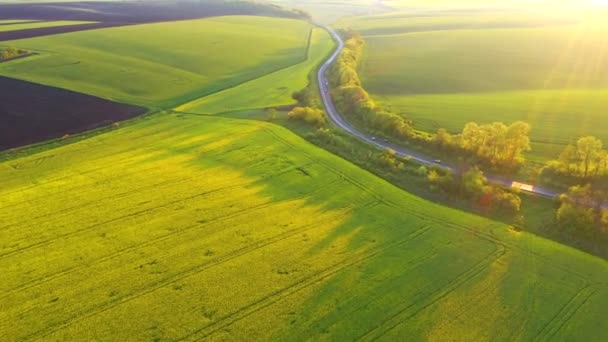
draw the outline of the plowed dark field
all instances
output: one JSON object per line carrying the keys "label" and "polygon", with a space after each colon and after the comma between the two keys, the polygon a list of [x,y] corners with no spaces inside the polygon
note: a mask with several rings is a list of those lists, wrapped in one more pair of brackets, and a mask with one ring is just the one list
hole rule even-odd
{"label": "plowed dark field", "polygon": [[13,79],[0,76],[0,150],[21,146],[80,132],[130,118],[146,112],[145,108],[118,103],[95,97],[61,89]]}

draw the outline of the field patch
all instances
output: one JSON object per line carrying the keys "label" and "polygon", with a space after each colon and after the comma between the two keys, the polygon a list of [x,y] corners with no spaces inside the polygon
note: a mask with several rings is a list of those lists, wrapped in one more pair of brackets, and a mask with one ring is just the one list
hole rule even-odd
{"label": "field patch", "polygon": [[114,122],[124,120],[143,113],[146,109],[139,107],[113,102],[78,93],[4,77],[0,77],[0,141],[0,150],[44,141],[49,139],[62,137],[67,134],[77,133]]}
{"label": "field patch", "polygon": [[175,110],[192,113],[211,114],[255,108],[272,107],[278,107],[292,104],[296,102],[292,97],[293,92],[300,90],[306,87],[309,81],[309,75],[328,55],[334,46],[333,41],[325,29],[315,28],[311,35],[307,59],[303,62],[272,73],[234,87],[188,103],[177,107]]}
{"label": "field patch", "polygon": [[311,28],[310,24],[298,20],[257,17],[235,16],[197,20],[129,26],[80,32],[7,42],[3,44],[40,52],[40,56],[0,66],[0,74],[33,82],[67,89],[117,101],[152,107],[170,107],[247,81],[305,60],[308,40]]}
{"label": "field patch", "polygon": [[0,329],[8,340],[37,339],[187,340],[386,339],[405,335],[428,339],[462,335],[471,328],[479,338],[549,339],[563,332],[574,339],[589,335],[600,340],[608,338],[602,322],[607,295],[608,264],[602,260],[523,232],[517,232],[502,224],[437,205],[404,192],[349,163],[311,145],[283,128],[264,123],[217,117],[180,114],[149,116],[138,123],[66,146],[0,164],[0,242],[0,306]]}
{"label": "field patch", "polygon": [[512,10],[445,10],[425,11],[417,10],[345,20],[340,25],[362,31],[366,42],[364,61],[360,67],[361,75],[364,86],[377,102],[397,113],[413,118],[422,130],[433,132],[441,126],[453,132],[459,132],[466,123],[472,121],[483,123],[498,121],[511,122],[522,119],[532,125],[531,137],[533,150],[530,157],[540,161],[556,157],[563,145],[585,135],[594,134],[603,139],[608,139],[606,121],[600,117],[608,110],[608,42],[607,38],[608,26],[598,17],[586,14],[535,17],[535,13]]}
{"label": "field patch", "polygon": [[192,19],[225,15],[253,15],[298,18],[298,14],[288,10],[259,2],[224,0],[187,1],[110,1],[105,0],[97,1],[55,1],[43,0],[41,1],[17,1],[0,3],[0,25],[5,21],[22,19],[51,21],[56,20],[69,20],[107,22],[137,23],[170,21]]}
{"label": "field patch", "polygon": [[67,26],[76,25],[89,24],[93,22],[77,21],[40,21],[38,22],[15,23],[8,25],[2,25],[0,21],[0,32],[12,31],[25,30],[36,28],[45,28],[61,26]]}

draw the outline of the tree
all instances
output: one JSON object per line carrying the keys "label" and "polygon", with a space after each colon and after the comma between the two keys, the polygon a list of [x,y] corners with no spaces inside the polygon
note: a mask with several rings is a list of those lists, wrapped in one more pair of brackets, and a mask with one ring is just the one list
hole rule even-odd
{"label": "tree", "polygon": [[[557,161],[557,164],[561,172],[565,174],[573,174],[576,172],[577,156],[577,152],[576,148],[572,145],[568,145],[561,153]],[[572,168],[573,164],[575,166],[574,171]]]}
{"label": "tree", "polygon": [[604,150],[602,141],[595,137],[590,136],[580,138],[574,145],[567,145],[557,159],[548,162],[544,167],[542,172],[545,177],[550,177],[552,173],[553,175],[569,177],[587,181],[595,178],[599,178],[608,175],[608,151]]}
{"label": "tree", "polygon": [[591,166],[594,162],[597,163],[602,151],[602,142],[598,139],[592,136],[589,136],[581,138],[577,141],[577,153],[578,157],[582,164],[583,170],[583,178],[587,178],[589,175]]}
{"label": "tree", "polygon": [[[513,169],[523,164],[524,160],[523,153],[530,150],[530,141],[529,136],[530,126],[526,123],[520,121],[507,126],[504,123],[498,122],[486,125],[479,125],[474,122],[467,123],[459,137],[456,139],[458,147],[462,150],[468,152],[484,163],[492,167],[504,167]],[[444,144],[450,137],[445,130],[439,130],[434,140],[440,144]]]}
{"label": "tree", "polygon": [[582,233],[586,235],[590,234],[593,230],[594,222],[594,218],[593,211],[590,209],[575,206],[569,203],[563,203],[557,211],[557,220],[561,227],[573,233]]}
{"label": "tree", "polygon": [[558,223],[562,229],[567,230],[573,233],[590,236],[608,231],[608,210],[604,207],[608,198],[605,192],[594,189],[590,184],[582,186],[573,186],[565,193],[560,196],[560,206],[557,212],[556,217]]}
{"label": "tree", "polygon": [[509,126],[506,133],[506,154],[505,159],[509,165],[516,165],[519,163],[523,163],[523,153],[531,150],[529,137],[530,125],[522,121],[518,121]]}
{"label": "tree", "polygon": [[445,129],[443,128],[438,128],[437,132],[433,138],[433,140],[437,146],[441,149],[446,149],[452,146],[453,142],[453,138],[451,134]]}
{"label": "tree", "polygon": [[309,107],[295,107],[288,113],[288,117],[291,119],[301,120],[309,124],[319,127],[323,126],[325,124],[326,120],[324,112],[321,110]]}
{"label": "tree", "polygon": [[463,174],[461,183],[462,191],[473,199],[478,199],[485,193],[487,181],[483,173],[478,167],[473,167]]}

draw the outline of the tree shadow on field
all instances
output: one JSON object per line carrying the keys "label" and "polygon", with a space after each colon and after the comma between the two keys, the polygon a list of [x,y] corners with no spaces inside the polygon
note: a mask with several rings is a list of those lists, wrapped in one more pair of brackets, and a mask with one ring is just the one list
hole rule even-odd
{"label": "tree shadow on field", "polygon": [[[151,338],[174,339],[286,340],[380,338],[403,332],[426,339],[427,330],[417,330],[407,323],[454,292],[488,278],[491,286],[502,286],[506,269],[504,258],[511,248],[503,239],[515,244],[518,237],[510,237],[504,225],[434,204],[406,193],[369,173],[310,144],[283,128],[265,123],[235,119],[181,114],[159,117],[148,123],[144,133],[135,128],[109,135],[103,139],[133,140],[135,134],[145,134],[145,142],[159,142],[148,145],[141,143],[129,153],[146,156],[139,163],[168,166],[164,177],[172,179],[171,166],[200,178],[210,177],[208,192],[233,187],[235,191],[222,195],[225,206],[241,208],[245,220],[240,222],[219,223],[215,231],[197,230],[194,239],[204,239],[220,234],[228,245],[210,246],[203,256],[192,254],[191,266],[200,271],[179,278],[179,284],[168,274],[180,272],[179,266],[163,263],[163,258],[154,265],[168,273],[155,275],[154,282],[174,284],[174,291],[158,291],[145,302],[151,307],[160,303],[158,312],[146,311],[149,321],[161,322]],[[194,221],[178,223],[189,225],[207,225],[184,213],[181,218]],[[226,180],[237,179],[237,184],[224,184],[218,172],[226,173]],[[463,291],[460,303],[467,303],[469,292]],[[184,202],[180,206],[195,206],[198,202]],[[116,319],[107,326],[119,326]],[[531,253],[521,258],[537,258]],[[171,318],[162,315],[172,311]]]}
{"label": "tree shadow on field", "polygon": [[[152,163],[184,155],[188,156],[187,166],[204,170],[220,166],[242,174],[253,181],[244,186],[255,190],[270,203],[294,202],[299,204],[292,214],[294,222],[301,219],[300,215],[312,212],[318,214],[318,221],[302,231],[300,240],[282,255],[275,255],[267,262],[276,263],[275,271],[289,277],[277,291],[276,302],[287,300],[300,303],[302,319],[315,319],[316,324],[324,325],[335,321],[334,302],[330,303],[330,311],[325,314],[313,314],[318,308],[329,309],[326,301],[333,298],[328,292],[343,293],[355,279],[367,285],[367,290],[394,284],[393,280],[409,275],[397,266],[403,264],[400,254],[408,250],[409,242],[428,235],[436,223],[425,214],[428,202],[411,196],[404,199],[401,191],[352,165],[320,150],[282,128],[264,123],[234,119],[179,114],[174,118],[182,123],[164,131],[163,149],[147,155],[154,155],[147,160]],[[290,324],[291,319],[290,311],[275,317],[277,330],[250,332],[264,335],[271,333],[280,338],[286,332],[289,336],[300,329]],[[225,333],[231,322],[228,318],[221,318],[201,328],[202,336]],[[443,239],[439,242],[425,237],[426,244],[420,244],[420,253],[429,248],[434,251],[442,244],[453,243],[452,239]],[[421,256],[413,252],[408,261],[421,267]],[[348,327],[353,328],[365,329],[376,322],[373,318],[364,323]],[[390,281],[375,285],[374,275]],[[264,284],[259,284],[260,298],[265,291]],[[249,317],[257,317],[253,312],[242,318],[245,323]],[[238,334],[248,330],[236,328],[232,333]],[[369,295],[366,300],[357,303],[365,303],[377,297]],[[391,298],[398,292],[388,291],[386,295]],[[422,280],[432,274],[417,274]],[[275,307],[273,298],[265,304]],[[224,317],[229,317],[242,311],[237,310]],[[203,129],[197,130],[194,125],[200,125]],[[251,298],[252,303],[257,303],[257,298]],[[323,333],[321,326],[316,333]],[[179,129],[180,125],[189,129]],[[301,331],[303,337],[307,331]]]}
{"label": "tree shadow on field", "polygon": [[[440,336],[447,337],[470,326],[471,321],[459,320],[451,316],[471,314],[489,317],[477,333],[496,336],[511,332],[503,322],[516,321],[527,327],[526,336],[544,331],[543,324],[550,324],[553,318],[583,285],[579,276],[547,264],[545,259],[533,252],[514,253],[513,249],[535,249],[534,243],[524,239],[525,233],[509,231],[506,226],[486,219],[443,207],[408,194],[366,172],[320,150],[282,128],[264,123],[225,118],[185,115],[177,115],[185,126],[202,125],[208,133],[199,137],[196,129],[174,131],[175,136],[166,142],[166,150],[154,157],[159,160],[178,154],[188,154],[191,158],[188,165],[202,170],[219,165],[242,174],[253,182],[245,187],[254,188],[271,203],[300,201],[299,208],[292,213],[294,220],[311,210],[319,215],[318,226],[302,232],[302,238],[288,249],[264,260],[275,265],[272,269],[289,279],[273,290],[252,281],[250,286],[259,290],[247,305],[213,320],[186,336],[209,338],[270,338],[279,340],[383,338],[394,339],[405,333],[423,339]],[[564,285],[551,288],[538,285],[560,276]],[[259,329],[259,321],[270,320],[269,329]],[[516,302],[525,297],[534,303]],[[329,224],[324,221],[335,217],[335,222]]]}

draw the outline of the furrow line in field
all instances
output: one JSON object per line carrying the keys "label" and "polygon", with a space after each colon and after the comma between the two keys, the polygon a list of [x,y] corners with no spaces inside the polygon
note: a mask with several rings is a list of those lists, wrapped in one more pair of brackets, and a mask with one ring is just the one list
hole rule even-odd
{"label": "furrow line in field", "polygon": [[[382,322],[357,338],[357,340],[377,340],[399,326],[403,322],[413,317],[423,310],[435,304],[443,299],[463,284],[472,279],[479,274],[491,264],[506,254],[506,250],[503,245],[495,244],[495,249],[475,265],[455,278],[447,287],[443,288],[430,296],[429,300],[421,306],[417,308],[414,307],[425,300],[419,302],[411,303],[402,308],[388,319]],[[408,310],[415,308],[414,311],[408,314]]]}
{"label": "furrow line in field", "polygon": [[[55,216],[58,214],[62,214],[69,213],[75,210],[79,210],[94,205],[96,205],[103,201],[113,200],[130,196],[145,191],[152,190],[159,191],[158,187],[161,186],[180,184],[194,179],[201,178],[202,175],[198,175],[192,177],[175,179],[143,187],[135,190],[131,190],[121,193],[109,196],[104,198],[67,208],[61,210],[31,218],[26,220],[0,227],[0,229],[5,229],[19,225],[28,222],[34,221],[42,218],[46,218]],[[308,164],[300,166],[293,166],[273,174],[260,178],[263,179],[270,179],[284,175],[297,169],[298,167],[307,166]],[[244,182],[238,184],[242,186],[250,183]],[[2,259],[3,255],[0,255],[0,260]]]}
{"label": "furrow line in field", "polygon": [[587,285],[570,298],[568,302],[564,304],[552,318],[548,321],[534,338],[535,341],[551,341],[553,336],[558,333],[561,328],[570,320],[583,305],[587,303],[590,298],[597,292],[597,289],[589,285]]}
{"label": "furrow line in field", "polygon": [[552,261],[547,257],[541,254],[525,248],[520,245],[501,240],[492,235],[482,231],[443,219],[422,214],[416,211],[408,211],[408,214],[415,216],[422,219],[432,221],[438,224],[440,224],[448,228],[457,230],[468,231],[478,238],[496,243],[499,243],[510,249],[514,249],[526,254],[532,255],[540,261],[544,263],[578,278],[580,280],[585,283],[589,281],[588,276],[576,272],[570,268],[561,265]]}
{"label": "furrow line in field", "polygon": [[[305,194],[305,195],[298,196],[296,197],[274,202],[265,203],[261,205],[255,207],[248,211],[244,211],[237,213],[235,213],[231,216],[224,219],[229,219],[234,217],[238,217],[238,216],[256,211],[265,208],[270,207],[277,204],[284,203],[303,198],[307,197],[309,194]],[[22,312],[20,312],[20,315],[24,315],[28,312],[34,310],[36,310],[36,307],[31,307],[31,308]],[[348,207],[344,207],[344,209],[350,209],[351,211],[355,209],[355,207],[351,206],[346,206]],[[336,215],[336,217],[341,217],[346,215],[348,214],[342,213]],[[6,319],[1,321],[0,323],[5,323],[8,319],[9,318]],[[241,250],[234,252],[233,253],[239,252]],[[290,232],[286,232],[282,234],[289,233]],[[366,204],[362,206],[365,206],[369,204]],[[311,228],[310,228],[306,230],[311,230]],[[206,263],[202,266],[207,265]],[[249,247],[244,247],[243,249]],[[84,267],[89,267],[88,265]],[[314,190],[317,191],[319,190]]]}
{"label": "furrow line in field", "polygon": [[295,145],[288,141],[284,138],[279,136],[272,128],[264,126],[264,130],[272,135],[276,140],[305,155],[310,159],[317,161],[318,164],[324,167],[331,172],[345,179],[354,186],[360,189],[374,197],[378,200],[384,203],[385,201],[384,197],[362,183],[357,180],[353,177],[349,176],[330,165],[314,157],[302,148]]}
{"label": "furrow line in field", "polygon": [[181,178],[168,180],[138,188],[129,190],[94,200],[58,210],[42,215],[31,217],[25,220],[13,223],[0,227],[0,231],[9,228],[26,224],[29,222],[35,222],[36,220],[52,218],[64,214],[69,214],[75,211],[81,210],[108,201],[116,200],[139,194],[146,191],[153,190],[157,191],[167,186],[173,186],[199,178],[201,176],[193,176],[195,177]]}
{"label": "furrow line in field", "polygon": [[165,203],[159,206],[154,207],[123,215],[119,217],[99,223],[67,233],[23,247],[5,254],[0,255],[0,260],[2,260],[24,252],[24,251],[46,245],[54,241],[77,235],[100,227],[110,223],[118,222],[125,219],[135,217],[163,208],[180,203],[186,202],[194,199],[201,198],[236,187],[242,186],[248,183],[234,185],[201,193],[195,195]]}
{"label": "furrow line in field", "polygon": [[[24,201],[12,203],[11,204],[0,208],[1,210],[25,204],[31,204],[36,201],[46,199],[50,197],[54,197],[59,195],[64,194],[78,190],[97,186],[108,182],[109,181],[106,179],[103,180],[96,180],[93,182],[81,184],[77,186],[69,188],[63,187],[61,191],[50,193],[40,196],[38,196],[34,199],[29,199]],[[146,172],[154,170],[158,170],[158,166],[154,166],[152,167],[143,169],[133,172],[129,172],[123,173],[118,176],[111,178],[111,182],[112,181],[118,180],[126,178],[130,176],[136,175],[142,172]],[[73,176],[79,176],[79,174]],[[40,185],[35,187],[41,187]]]}
{"label": "furrow line in field", "polygon": [[[190,225],[171,233],[160,236],[148,241],[133,245],[106,256],[94,260],[83,265],[64,270],[60,272],[48,275],[44,277],[33,279],[23,285],[6,291],[0,298],[5,298],[14,294],[45,283],[59,278],[74,272],[91,267],[104,262],[114,259],[127,253],[165,241],[184,234],[196,229],[199,229],[214,225],[221,222],[241,216],[282,203],[294,200],[292,199],[288,199],[281,201],[269,202],[253,206],[243,210],[218,217],[210,221],[203,223]],[[335,180],[323,186],[326,190],[335,186],[341,180]],[[217,233],[221,227],[217,227]]]}
{"label": "furrow line in field", "polygon": [[[137,159],[131,154],[127,156],[116,160],[113,159],[111,163],[104,163],[103,166],[96,167],[81,171],[76,174],[67,175],[47,180],[44,185],[52,184],[53,182],[62,181],[69,179],[75,176],[81,176],[90,174],[109,169],[115,169],[118,165],[122,165],[126,163],[137,164],[133,161]],[[97,156],[95,160],[102,160],[109,157],[116,157],[116,156],[124,153],[133,153],[133,148],[125,148],[117,151],[113,151]],[[60,157],[64,157],[67,155],[74,154],[78,155],[84,153],[91,153],[91,147],[87,146],[86,148],[78,149],[69,149],[61,154]],[[41,185],[36,184],[28,187],[6,192],[0,194],[0,197],[27,190],[31,190]],[[149,138],[150,133],[140,135],[136,135],[130,140],[137,141],[141,138]],[[235,134],[230,136],[235,137],[244,136],[252,132],[247,132],[245,133]],[[11,160],[5,163],[13,168],[15,168],[20,164],[11,164]],[[47,159],[56,157],[58,155],[42,156],[41,158]],[[21,179],[23,175],[19,175],[13,178],[15,179]],[[29,159],[21,163],[32,162]],[[12,177],[4,180],[7,181],[13,180]]]}
{"label": "furrow line in field", "polygon": [[[313,223],[257,242],[251,245],[232,252],[220,257],[215,258],[213,261],[197,265],[191,268],[182,271],[168,277],[151,283],[134,291],[127,295],[117,297],[113,300],[96,307],[76,313],[70,318],[24,337],[25,340],[36,339],[45,337],[57,331],[67,327],[83,319],[97,315],[114,307],[131,301],[171,284],[204,271],[208,269],[225,263],[248,254],[307,231],[313,230],[319,228],[318,224]],[[341,209],[349,211],[335,215],[334,219],[346,216],[355,208],[348,206]],[[370,205],[371,203],[365,204]]]}
{"label": "furrow line in field", "polygon": [[[359,311],[364,311],[370,304],[370,302],[363,301],[356,297],[347,297],[339,304],[350,308],[347,310],[340,310],[340,314],[343,319],[347,319],[348,316]],[[399,268],[401,274],[395,279],[402,279],[399,277],[407,277],[407,272],[422,264],[428,260],[433,253],[437,251],[432,245],[426,252],[428,253],[409,260]],[[393,291],[398,291],[403,285],[397,281],[392,283],[388,286],[376,286],[373,291],[379,295],[387,293],[393,293]],[[323,325],[323,328],[328,328],[334,325],[337,322],[333,322],[328,325]],[[351,306],[351,302],[355,303]]]}

